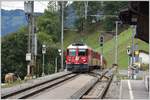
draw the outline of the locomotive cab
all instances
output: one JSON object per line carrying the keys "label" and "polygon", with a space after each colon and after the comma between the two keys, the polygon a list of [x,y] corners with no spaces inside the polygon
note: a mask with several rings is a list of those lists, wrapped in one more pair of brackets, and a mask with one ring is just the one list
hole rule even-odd
{"label": "locomotive cab", "polygon": [[84,71],[82,72],[89,71],[88,64],[87,65],[88,61],[88,49],[86,45],[80,45],[82,44],[78,45],[73,44],[71,45],[67,48],[66,64],[67,70],[70,71],[79,72],[77,71],[81,72]]}
{"label": "locomotive cab", "polygon": [[[85,44],[77,44],[79,43],[75,44],[76,43],[72,44],[67,47],[66,60],[66,67],[68,71],[77,72],[89,72],[91,69],[100,68],[101,63],[100,62],[100,54],[97,52],[96,52]],[[101,65],[102,69],[104,66],[102,67]],[[104,59],[103,60],[104,62]]]}

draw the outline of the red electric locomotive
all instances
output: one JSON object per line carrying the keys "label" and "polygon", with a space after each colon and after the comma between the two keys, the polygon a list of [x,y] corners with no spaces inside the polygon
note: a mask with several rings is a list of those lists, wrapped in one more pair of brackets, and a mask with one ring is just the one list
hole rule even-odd
{"label": "red electric locomotive", "polygon": [[66,60],[66,67],[68,71],[77,72],[87,72],[91,70],[91,69],[98,68],[105,68],[106,66],[106,62],[104,58],[103,57],[102,64],[100,63],[101,61],[100,57],[101,55],[97,52],[96,52],[85,44],[83,43],[74,43],[72,44],[67,47]]}

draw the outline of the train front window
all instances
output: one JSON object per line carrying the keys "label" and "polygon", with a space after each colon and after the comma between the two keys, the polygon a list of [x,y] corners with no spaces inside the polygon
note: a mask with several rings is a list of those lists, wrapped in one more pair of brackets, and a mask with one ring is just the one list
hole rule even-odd
{"label": "train front window", "polygon": [[87,52],[87,50],[85,49],[79,49],[78,54],[80,56],[86,56]]}
{"label": "train front window", "polygon": [[74,49],[70,49],[69,52],[69,56],[76,56],[76,50]]}

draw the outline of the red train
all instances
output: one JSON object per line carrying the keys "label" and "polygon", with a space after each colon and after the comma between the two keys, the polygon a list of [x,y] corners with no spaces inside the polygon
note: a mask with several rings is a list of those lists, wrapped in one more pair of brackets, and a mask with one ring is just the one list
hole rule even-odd
{"label": "red train", "polygon": [[83,43],[74,43],[72,44],[67,47],[66,58],[66,67],[68,71],[77,72],[87,72],[95,68],[100,68],[100,67],[104,69],[106,67],[106,63],[107,64],[105,59],[103,57],[102,61],[102,65],[101,62],[101,58],[100,60],[101,56],[100,58],[101,55],[97,52],[96,52],[85,44]]}

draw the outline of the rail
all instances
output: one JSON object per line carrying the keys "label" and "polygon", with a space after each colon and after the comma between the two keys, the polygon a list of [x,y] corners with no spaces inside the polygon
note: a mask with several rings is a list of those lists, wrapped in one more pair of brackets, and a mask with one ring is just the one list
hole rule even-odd
{"label": "rail", "polygon": [[4,99],[11,98],[15,99],[19,98],[17,99],[22,99],[35,94],[46,89],[58,84],[65,81],[70,79],[78,75],[76,74],[69,73],[49,80],[39,83],[38,83],[32,86],[30,86],[26,88],[19,90],[18,90],[14,92],[2,95],[1,98]]}
{"label": "rail", "polygon": [[[97,80],[93,86],[92,85],[90,89],[89,87],[89,89],[84,95],[83,94],[81,98],[84,99],[103,99],[105,96],[111,83],[113,78],[113,74],[112,74],[109,76],[105,75],[109,73],[109,71],[105,71],[101,76],[99,79],[100,80]],[[93,90],[91,89],[97,88],[99,88],[95,86],[100,86],[101,84],[101,89],[100,90],[96,90],[98,91],[94,90],[94,93],[96,91],[96,93],[94,94],[93,92],[94,96],[93,94],[92,96],[90,92]],[[108,81],[104,81],[101,79],[106,78],[107,80]],[[102,83],[103,82],[105,83]]]}

